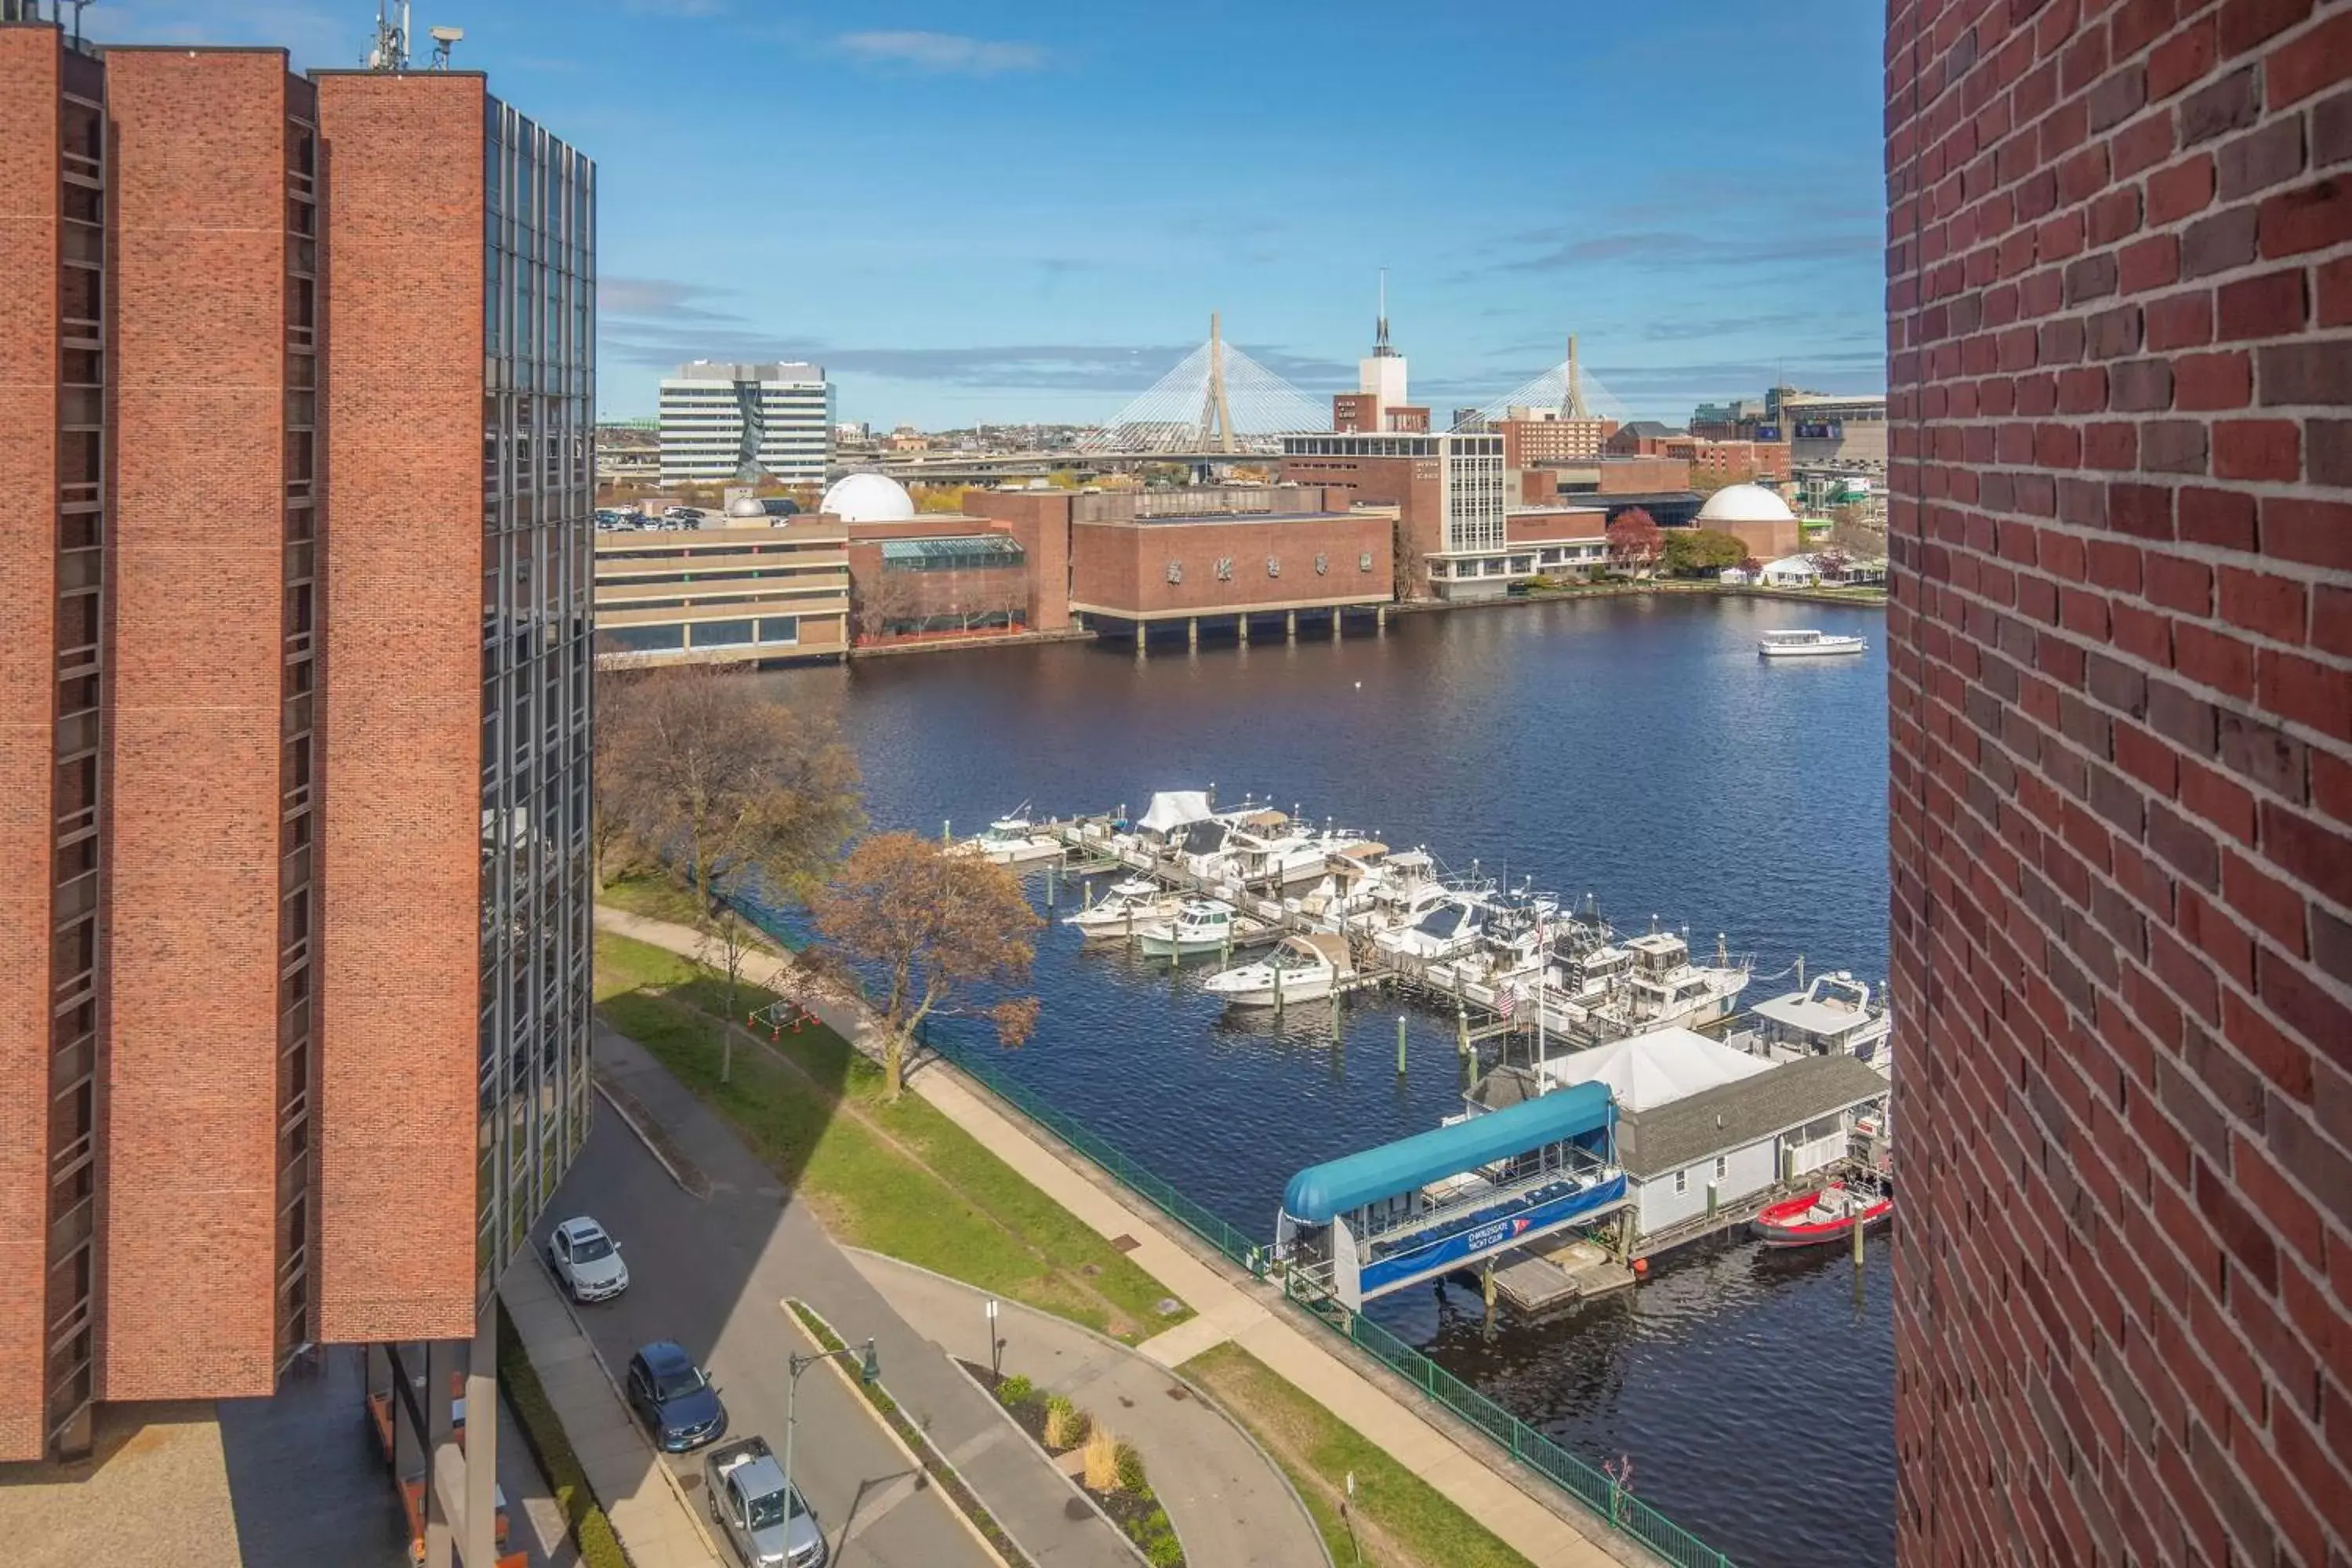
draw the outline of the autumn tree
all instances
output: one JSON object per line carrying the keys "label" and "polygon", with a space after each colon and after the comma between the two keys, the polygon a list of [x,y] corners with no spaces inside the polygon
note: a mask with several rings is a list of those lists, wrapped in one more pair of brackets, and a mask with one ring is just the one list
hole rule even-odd
{"label": "autumn tree", "polygon": [[1605,537],[1612,562],[1623,570],[1635,571],[1645,569],[1657,559],[1663,546],[1664,531],[1646,510],[1638,507],[1628,510],[1606,523]]}
{"label": "autumn tree", "polygon": [[[755,685],[708,667],[680,667],[649,671],[628,685],[617,711],[608,711],[599,740],[599,773],[612,783],[609,808],[625,814],[629,837],[657,859],[691,898],[706,955],[726,976],[728,1027],[731,1032],[741,960],[758,934],[722,895],[730,879],[751,875],[777,895],[803,898],[822,883],[864,821],[856,760],[829,719],[793,710],[762,695]],[[731,1033],[721,1073],[731,1069]]]}
{"label": "autumn tree", "polygon": [[867,579],[852,578],[852,615],[858,642],[871,642],[889,635],[898,624],[917,618],[919,594],[912,573],[891,570],[887,564]]}
{"label": "autumn tree", "polygon": [[[1042,925],[1012,870],[905,832],[867,837],[851,853],[835,879],[812,900],[817,927],[835,960],[861,960],[879,967],[886,976],[880,1002],[886,1096],[894,1101],[903,1091],[906,1050],[928,1018],[959,1013],[976,986],[1019,984],[1029,976],[1034,954],[1032,933]],[[984,1009],[1003,1046],[1018,1046],[1034,1031],[1038,1005],[1034,996],[1002,999]]]}

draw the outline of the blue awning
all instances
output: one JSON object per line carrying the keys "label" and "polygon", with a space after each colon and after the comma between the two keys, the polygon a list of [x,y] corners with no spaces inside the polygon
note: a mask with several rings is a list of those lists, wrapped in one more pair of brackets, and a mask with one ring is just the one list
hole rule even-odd
{"label": "blue awning", "polygon": [[1607,1128],[1615,1117],[1611,1090],[1605,1083],[1589,1082],[1565,1087],[1534,1100],[1302,1170],[1290,1180],[1284,1192],[1283,1211],[1296,1220],[1318,1225],[1362,1205],[1550,1144]]}

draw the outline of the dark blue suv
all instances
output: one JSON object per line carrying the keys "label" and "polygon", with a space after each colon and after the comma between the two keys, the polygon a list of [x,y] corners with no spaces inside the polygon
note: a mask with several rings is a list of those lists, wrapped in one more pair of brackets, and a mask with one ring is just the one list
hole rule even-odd
{"label": "dark blue suv", "polygon": [[633,1355],[627,1371],[626,1394],[631,1405],[663,1452],[684,1453],[718,1440],[728,1430],[725,1408],[706,1373],[678,1344],[665,1341],[645,1345]]}

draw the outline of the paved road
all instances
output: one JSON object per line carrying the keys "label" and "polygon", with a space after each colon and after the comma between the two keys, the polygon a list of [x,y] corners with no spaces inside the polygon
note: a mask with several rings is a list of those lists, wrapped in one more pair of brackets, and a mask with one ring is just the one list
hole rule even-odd
{"label": "paved road", "polygon": [[[1278,1467],[1220,1411],[1197,1397],[1164,1367],[1133,1350],[1016,1302],[1003,1300],[997,1326],[1003,1372],[1027,1376],[1040,1390],[1065,1395],[1135,1448],[1144,1460],[1150,1486],[1171,1520],[1191,1563],[1216,1568],[1328,1568],[1329,1554],[1312,1519]],[[988,1293],[877,1254],[852,1251],[852,1261],[910,1324],[977,1361]]]}
{"label": "paved road", "polygon": [[[592,1213],[621,1239],[633,1282],[622,1298],[579,1310],[591,1338],[617,1379],[638,1344],[673,1338],[705,1363],[729,1407],[730,1437],[760,1433],[782,1453],[788,1352],[814,1350],[777,1303],[793,1286],[793,1262],[776,1235],[782,1192],[772,1184],[724,1186],[704,1204],[681,1192],[616,1116],[604,1114],[533,1240],[543,1247],[546,1227],[575,1213]],[[798,1389],[794,1479],[824,1526],[837,1568],[987,1568],[990,1562],[942,1498],[910,1468],[860,1399],[821,1366],[803,1373]],[[698,1507],[706,1507],[698,1454],[672,1460]]]}
{"label": "paved road", "polygon": [[[792,1204],[774,1175],[730,1129],[633,1042],[599,1026],[596,1059],[694,1160],[711,1185],[709,1200],[693,1199],[667,1176],[615,1115],[600,1114],[588,1145],[549,1212],[549,1223],[582,1210],[594,1214],[621,1235],[635,1283],[620,1301],[586,1310],[599,1346],[621,1364],[636,1342],[670,1335],[698,1354],[711,1353],[738,1431],[759,1430],[781,1447],[787,1318],[775,1304],[787,1292],[810,1301],[846,1340],[877,1339],[887,1391],[969,1484],[998,1522],[1041,1568],[1138,1568],[1139,1555],[1122,1533],[1097,1516],[941,1351],[897,1315],[802,1205]],[[813,1486],[808,1494],[832,1534],[854,1500],[859,1512],[849,1527],[877,1555],[843,1561],[950,1565],[982,1561],[978,1545],[950,1519],[961,1540],[927,1532],[919,1544],[939,1541],[936,1555],[878,1555],[919,1518],[944,1517],[950,1505],[926,1489],[912,1502],[887,1484],[905,1468],[904,1461],[852,1463],[831,1454],[833,1492]],[[801,1452],[826,1444],[848,1406],[836,1405],[821,1426],[809,1402],[831,1375],[815,1370],[802,1378]],[[844,1401],[851,1396],[836,1384],[826,1393]]]}

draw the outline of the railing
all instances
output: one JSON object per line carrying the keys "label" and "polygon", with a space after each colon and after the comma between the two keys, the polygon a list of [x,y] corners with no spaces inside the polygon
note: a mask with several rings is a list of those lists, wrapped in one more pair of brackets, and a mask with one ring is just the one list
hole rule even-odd
{"label": "railing", "polygon": [[[1340,1303],[1327,1286],[1299,1269],[1284,1275],[1285,1293],[1323,1325],[1370,1354],[1434,1401],[1507,1449],[1513,1458],[1567,1492],[1591,1513],[1651,1549],[1676,1568],[1731,1568],[1732,1561],[1515,1415],[1389,1331]],[[1227,1223],[1105,1140],[991,1067],[980,1054],[935,1038],[925,1041],[930,1049],[1082,1154],[1237,1265],[1264,1279],[1271,1262],[1264,1245]]]}

